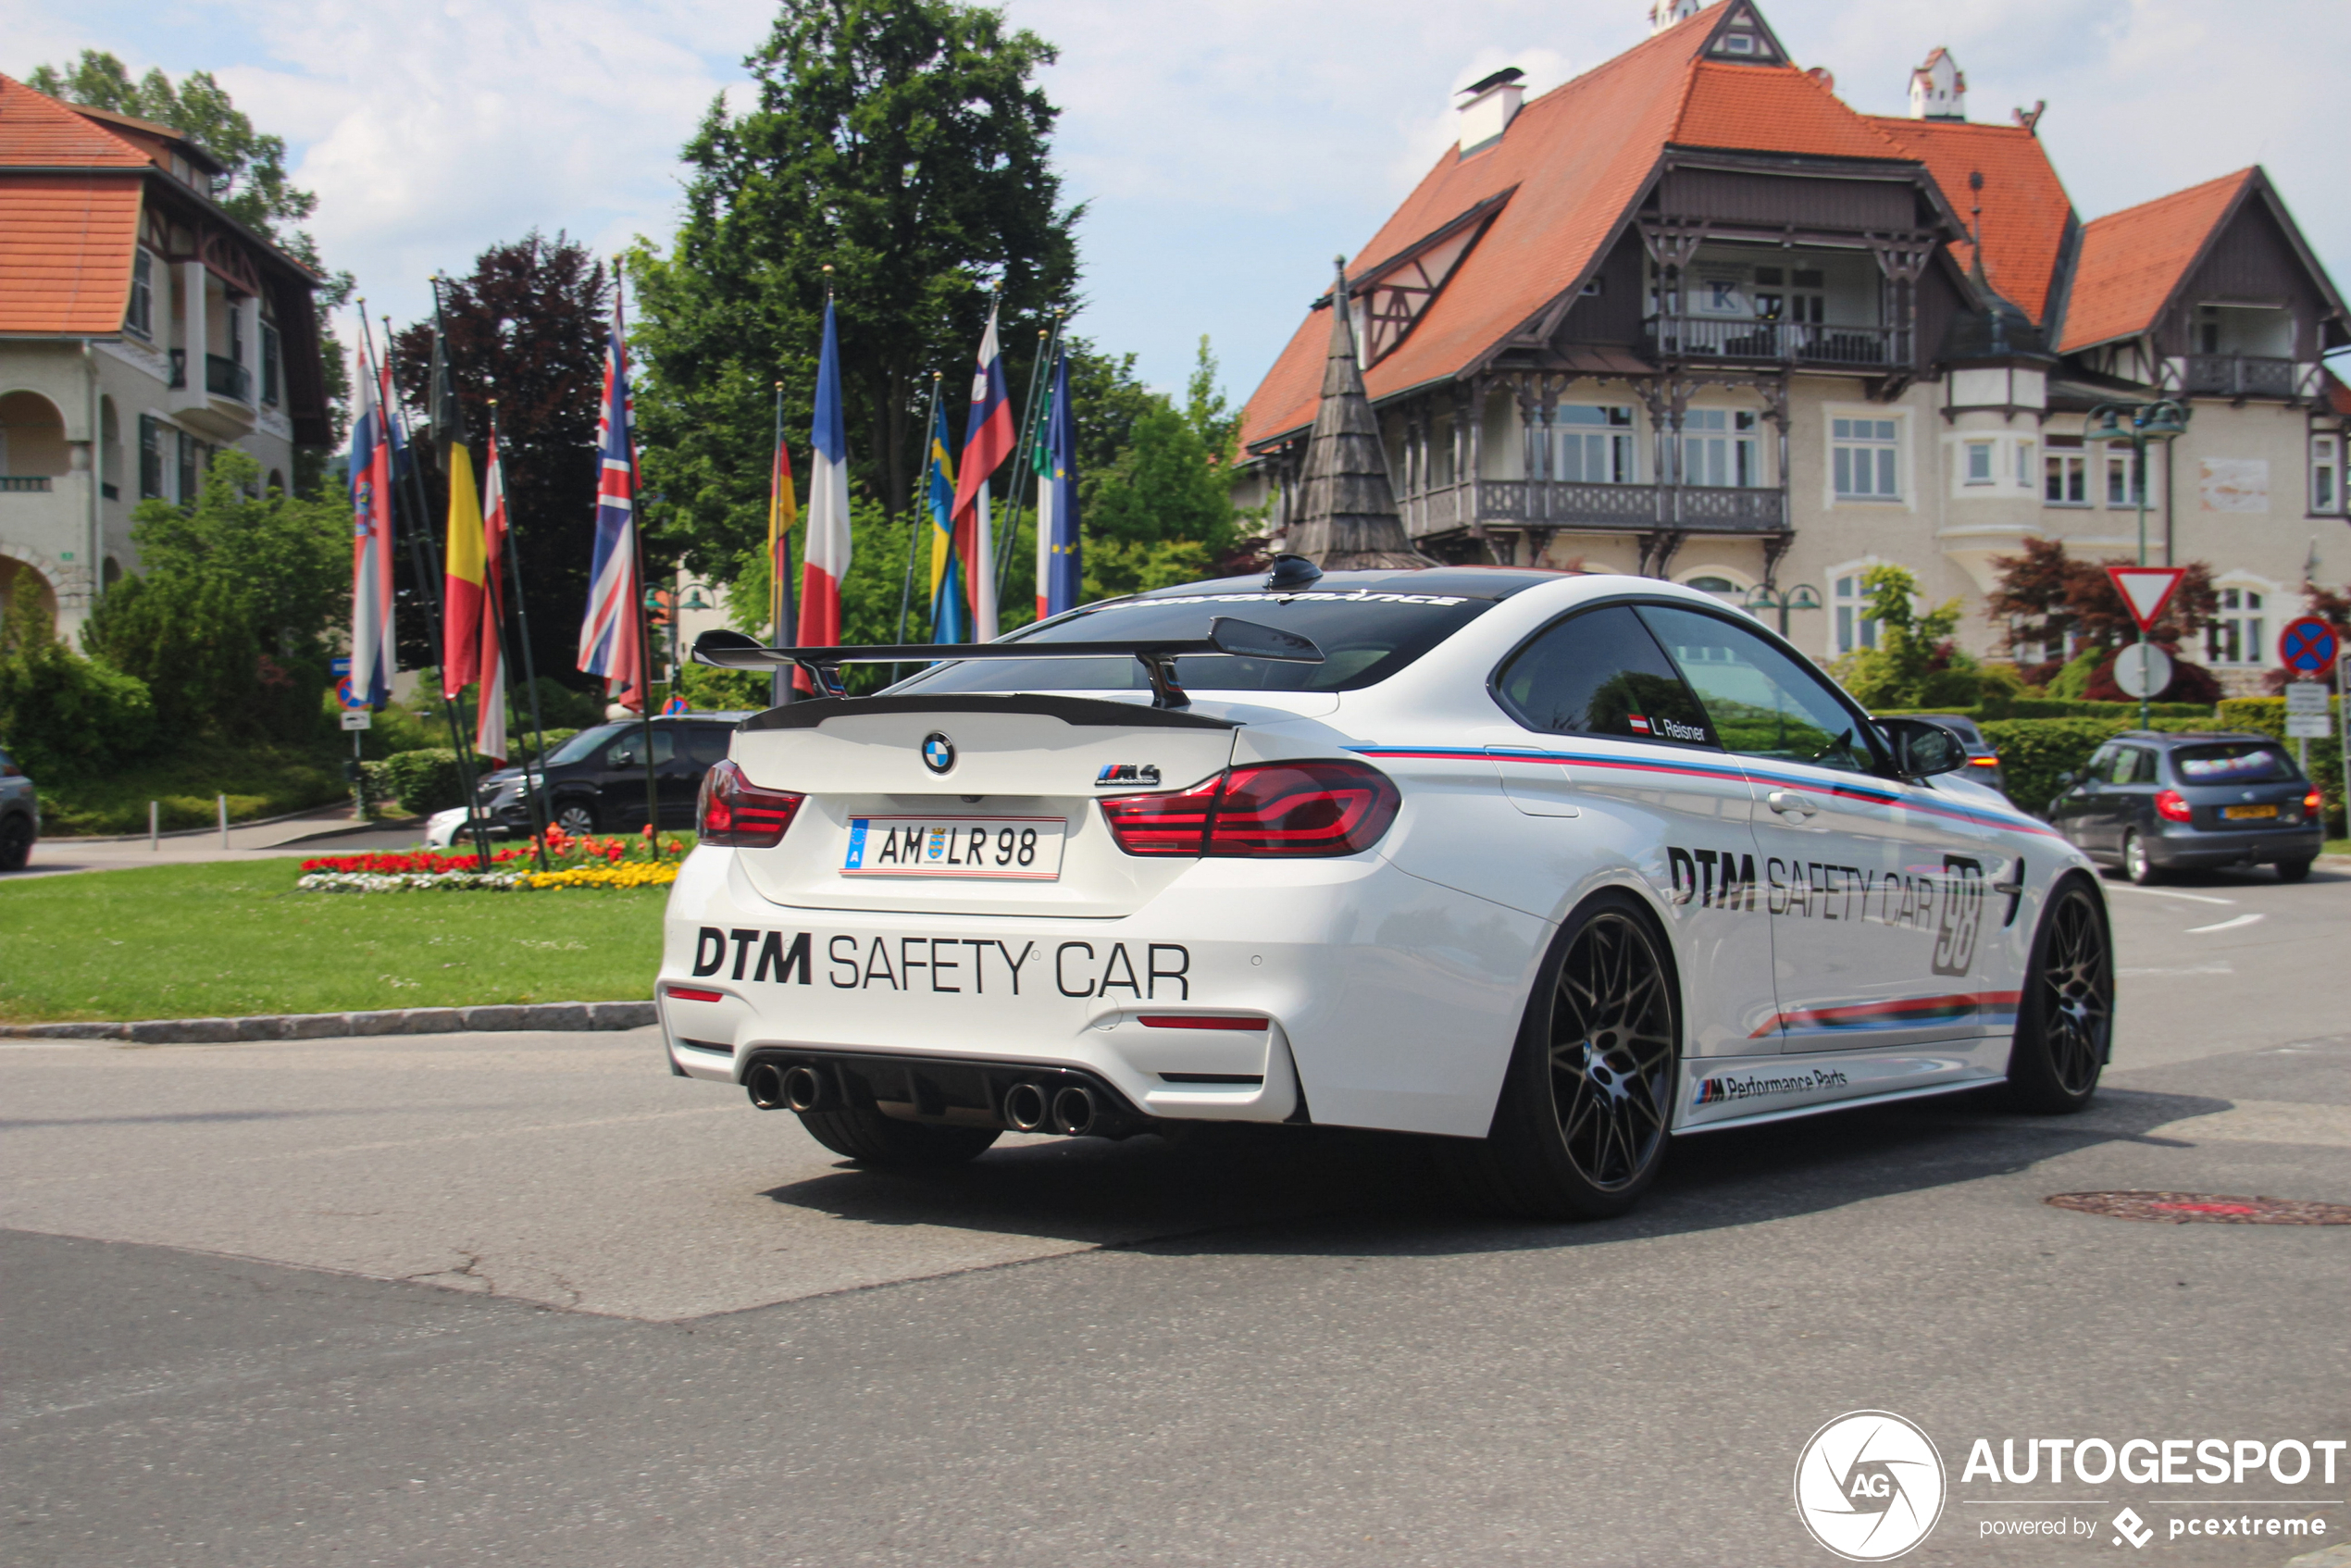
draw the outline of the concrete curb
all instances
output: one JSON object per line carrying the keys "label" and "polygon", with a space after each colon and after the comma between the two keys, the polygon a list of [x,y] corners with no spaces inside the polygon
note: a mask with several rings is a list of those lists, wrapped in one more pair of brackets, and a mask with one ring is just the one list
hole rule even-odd
{"label": "concrete curb", "polygon": [[202,1043],[495,1031],[609,1031],[648,1027],[658,1020],[654,1002],[643,1001],[404,1009],[365,1012],[114,1022],[63,1023],[0,1026],[0,1038],[124,1040],[140,1044]]}

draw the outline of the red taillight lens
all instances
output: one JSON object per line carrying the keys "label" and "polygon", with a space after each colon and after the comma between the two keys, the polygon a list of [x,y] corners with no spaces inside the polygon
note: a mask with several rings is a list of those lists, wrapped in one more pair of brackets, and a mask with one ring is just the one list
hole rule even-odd
{"label": "red taillight lens", "polygon": [[2000,765],[1997,756],[1970,758],[1969,765],[1980,767],[1996,767]]}
{"label": "red taillight lens", "polygon": [[1106,799],[1099,803],[1114,839],[1126,853],[1147,856],[1200,856],[1206,828],[1225,778],[1220,774],[1181,791]]}
{"label": "red taillight lens", "polygon": [[1243,765],[1183,791],[1105,800],[1101,804],[1113,836],[1127,853],[1141,855],[1251,857],[1327,857],[1357,853],[1375,844],[1393,823],[1401,797],[1387,776],[1363,764],[1340,760]]}
{"label": "red taillight lens", "polygon": [[2158,792],[2154,799],[2155,809],[2159,816],[2168,821],[2185,823],[2191,821],[2193,813],[2190,805],[2177,790],[2167,788]]}
{"label": "red taillight lens", "polygon": [[701,788],[698,815],[700,842],[740,847],[772,847],[777,844],[805,798],[801,794],[763,789],[751,784],[730,759],[715,764],[705,774]]}
{"label": "red taillight lens", "polygon": [[2321,812],[2323,803],[2320,792],[2314,788],[2305,795],[2303,802],[2303,811],[2306,817],[2316,817]]}

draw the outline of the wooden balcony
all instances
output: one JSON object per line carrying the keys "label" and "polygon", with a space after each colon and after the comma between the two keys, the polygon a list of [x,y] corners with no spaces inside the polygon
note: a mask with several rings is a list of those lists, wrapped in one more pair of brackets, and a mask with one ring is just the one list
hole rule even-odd
{"label": "wooden balcony", "polygon": [[1474,516],[1472,513],[1473,487],[1462,483],[1399,498],[1409,533],[1419,538],[1476,524],[1522,526],[1633,535],[1659,530],[1724,535],[1777,534],[1789,529],[1786,493],[1778,488],[1672,486],[1488,479],[1475,485]]}
{"label": "wooden balcony", "polygon": [[1682,317],[1650,317],[1645,323],[1648,352],[1652,359],[1740,364],[1788,364],[1885,371],[1905,370],[1913,359],[1909,329]]}

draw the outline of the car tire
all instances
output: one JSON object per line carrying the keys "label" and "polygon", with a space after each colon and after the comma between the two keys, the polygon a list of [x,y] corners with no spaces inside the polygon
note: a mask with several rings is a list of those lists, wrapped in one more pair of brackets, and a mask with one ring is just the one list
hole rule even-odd
{"label": "car tire", "polygon": [[1445,1140],[1438,1147],[1439,1159],[1457,1195],[1477,1208],[1537,1220],[1603,1218],[1625,1213],[1656,1177],[1669,1140],[1679,1080],[1680,997],[1669,945],[1644,905],[1628,894],[1611,890],[1587,901],[1565,924],[1538,974],[1486,1139]]}
{"label": "car tire", "polygon": [[906,1121],[886,1115],[871,1103],[846,1105],[831,1111],[795,1112],[803,1127],[821,1145],[861,1164],[880,1168],[935,1168],[968,1163],[988,1150],[1001,1135],[996,1128],[945,1126]]}
{"label": "car tire", "polygon": [[[2307,878],[2314,865],[2313,857],[2276,862],[2275,869],[2280,880],[2286,882],[2300,882]],[[0,865],[5,865],[5,857],[0,855]]]}
{"label": "car tire", "polygon": [[2044,910],[2031,947],[2007,1075],[2011,1096],[2024,1110],[2051,1114],[2075,1114],[2088,1105],[2111,1049],[2115,989],[2112,940],[2103,902],[2085,878],[2070,877],[2059,884]]}
{"label": "car tire", "polygon": [[562,829],[565,834],[574,836],[595,833],[599,828],[599,818],[594,804],[584,800],[574,798],[558,801],[552,818],[553,825]]}
{"label": "car tire", "polygon": [[2159,882],[2164,879],[2166,873],[2151,860],[2141,834],[2133,830],[2126,833],[2121,848],[2121,864],[2125,877],[2133,885],[2145,886]]}
{"label": "car tire", "polygon": [[31,824],[22,817],[13,815],[0,821],[0,871],[16,871],[24,869],[29,863],[35,838]]}

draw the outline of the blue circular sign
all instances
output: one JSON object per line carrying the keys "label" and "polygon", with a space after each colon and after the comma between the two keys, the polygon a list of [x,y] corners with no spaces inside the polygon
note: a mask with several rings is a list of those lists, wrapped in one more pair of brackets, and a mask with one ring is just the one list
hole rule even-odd
{"label": "blue circular sign", "polygon": [[922,742],[921,754],[926,766],[935,774],[942,775],[952,769],[956,755],[954,745],[943,733],[932,732]]}
{"label": "blue circular sign", "polygon": [[2324,673],[2332,666],[2337,653],[2337,641],[2334,631],[2327,622],[2315,616],[2304,616],[2288,623],[2282,633],[2280,642],[2280,660],[2294,671],[2309,674]]}

